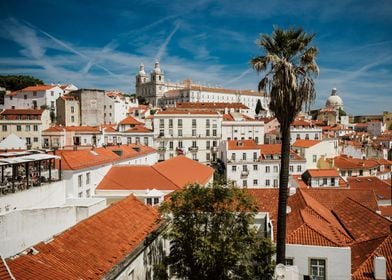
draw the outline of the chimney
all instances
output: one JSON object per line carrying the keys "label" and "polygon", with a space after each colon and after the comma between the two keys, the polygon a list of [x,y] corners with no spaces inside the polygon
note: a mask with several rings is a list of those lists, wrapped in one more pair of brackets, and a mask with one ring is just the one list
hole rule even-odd
{"label": "chimney", "polygon": [[385,280],[387,279],[386,274],[386,261],[385,257],[381,256],[378,256],[374,258],[374,274],[375,280]]}

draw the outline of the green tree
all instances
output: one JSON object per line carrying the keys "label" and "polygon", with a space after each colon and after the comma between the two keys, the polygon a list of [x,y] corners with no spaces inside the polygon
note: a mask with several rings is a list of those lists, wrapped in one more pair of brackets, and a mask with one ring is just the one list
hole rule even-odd
{"label": "green tree", "polygon": [[315,47],[308,47],[315,35],[310,35],[304,32],[302,28],[292,28],[285,30],[275,27],[272,35],[262,34],[257,44],[263,49],[263,55],[255,57],[251,60],[252,67],[258,72],[264,72],[264,76],[259,83],[259,91],[264,90],[270,94],[270,108],[279,122],[282,136],[281,155],[281,167],[280,171],[278,216],[277,233],[277,263],[285,263],[286,214],[287,200],[287,192],[289,169],[290,141],[290,125],[294,120],[295,116],[299,113],[304,105],[308,107],[314,101],[315,95],[315,91],[313,77],[318,76],[319,70],[315,60],[318,52]]}
{"label": "green tree", "polygon": [[218,280],[239,278],[244,279],[268,279],[273,270],[271,263],[271,256],[274,252],[274,248],[271,242],[258,233],[254,226],[254,219],[257,209],[253,200],[246,191],[232,186],[225,186],[217,184],[207,187],[203,187],[197,184],[193,184],[181,191],[174,193],[169,200],[162,205],[161,210],[170,225],[165,237],[171,241],[170,255],[166,258],[164,267],[169,264],[176,277],[193,280],[214,279]]}
{"label": "green tree", "polygon": [[262,109],[263,111],[263,108],[261,104],[261,100],[259,99],[258,99],[255,110],[256,115],[257,115],[259,114]]}
{"label": "green tree", "polygon": [[40,85],[44,84],[42,80],[36,78],[31,76],[21,75],[0,75],[0,87],[4,87],[8,90],[13,91],[19,90],[29,86]]}

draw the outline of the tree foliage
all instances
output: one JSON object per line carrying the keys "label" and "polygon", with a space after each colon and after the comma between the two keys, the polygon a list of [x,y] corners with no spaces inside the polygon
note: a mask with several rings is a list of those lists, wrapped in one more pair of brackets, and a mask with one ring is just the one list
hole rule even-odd
{"label": "tree foliage", "polygon": [[29,86],[40,85],[44,84],[43,81],[32,76],[20,75],[0,75],[0,87],[4,87],[8,90],[13,91],[19,90]]}
{"label": "tree foliage", "polygon": [[256,115],[257,115],[259,114],[262,109],[263,111],[262,103],[261,105],[261,101],[262,100],[258,99],[255,110]]}
{"label": "tree foliage", "polygon": [[274,270],[270,259],[274,249],[270,241],[262,237],[254,226],[254,219],[257,209],[252,199],[245,190],[239,189],[232,186],[226,186],[215,184],[209,187],[203,187],[194,183],[183,190],[172,195],[170,200],[164,203],[161,208],[163,214],[169,222],[170,226],[165,236],[171,241],[170,255],[166,258],[165,265],[169,265],[176,277],[187,279],[269,279],[268,275]]}
{"label": "tree foliage", "polygon": [[315,90],[313,78],[318,75],[319,69],[316,63],[317,48],[308,46],[315,37],[304,32],[302,28],[291,28],[284,30],[275,26],[272,35],[262,34],[258,42],[263,51],[263,55],[255,57],[251,60],[252,67],[258,72],[263,72],[264,76],[258,84],[259,91],[264,90],[270,95],[270,102],[269,107],[279,122],[282,135],[281,162],[279,189],[278,223],[277,232],[277,263],[284,263],[285,259],[286,210],[287,204],[287,192],[289,168],[290,140],[290,124],[294,121],[295,117],[301,110],[303,106],[308,107],[314,101],[315,95]]}

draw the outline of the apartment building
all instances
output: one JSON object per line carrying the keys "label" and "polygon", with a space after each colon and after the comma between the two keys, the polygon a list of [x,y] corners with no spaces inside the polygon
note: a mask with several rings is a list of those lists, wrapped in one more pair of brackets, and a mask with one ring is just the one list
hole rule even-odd
{"label": "apartment building", "polygon": [[49,127],[50,123],[50,110],[38,109],[4,109],[0,114],[0,124],[1,128],[0,133],[0,139],[5,139],[8,135],[13,134],[17,136],[26,142],[26,146],[30,149],[42,148],[41,132]]}
{"label": "apartment building", "polygon": [[192,159],[205,163],[216,160],[217,156],[217,148],[222,136],[221,128],[222,124],[222,115],[215,111],[194,111],[167,109],[169,110],[157,112],[154,116],[154,141],[159,153],[159,160],[164,160],[182,154]]}

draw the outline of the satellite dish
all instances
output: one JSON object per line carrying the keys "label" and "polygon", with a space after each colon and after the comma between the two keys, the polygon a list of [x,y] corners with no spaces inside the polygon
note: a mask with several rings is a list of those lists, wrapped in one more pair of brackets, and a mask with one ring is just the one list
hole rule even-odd
{"label": "satellite dish", "polygon": [[274,273],[276,278],[279,279],[284,279],[286,271],[285,265],[281,264],[277,264],[279,265],[276,265],[275,269],[275,273]]}

